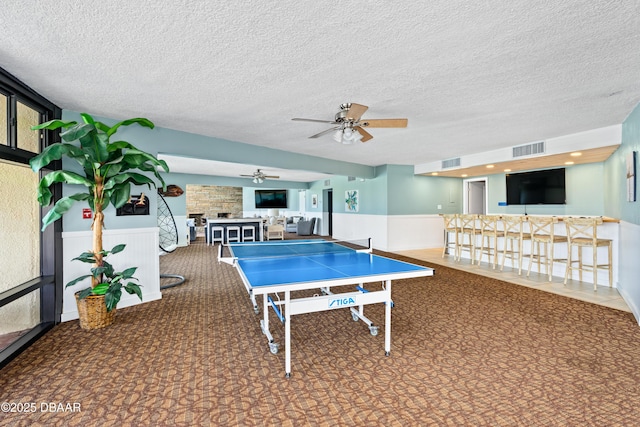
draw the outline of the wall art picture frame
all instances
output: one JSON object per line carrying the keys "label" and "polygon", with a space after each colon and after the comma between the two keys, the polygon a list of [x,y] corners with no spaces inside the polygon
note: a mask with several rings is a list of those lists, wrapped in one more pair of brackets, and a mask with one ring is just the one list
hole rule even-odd
{"label": "wall art picture frame", "polygon": [[149,215],[149,200],[147,196],[143,193],[139,195],[131,195],[128,201],[121,207],[116,210],[116,216],[143,215]]}
{"label": "wall art picture frame", "polygon": [[348,212],[359,212],[359,194],[358,190],[346,190],[345,193],[345,210]]}
{"label": "wall art picture frame", "polygon": [[636,162],[637,156],[636,151],[632,151],[627,155],[626,164],[626,179],[627,201],[630,202],[636,202]]}
{"label": "wall art picture frame", "polygon": [[318,195],[316,194],[312,194],[311,197],[311,204],[312,208],[317,208],[318,206]]}

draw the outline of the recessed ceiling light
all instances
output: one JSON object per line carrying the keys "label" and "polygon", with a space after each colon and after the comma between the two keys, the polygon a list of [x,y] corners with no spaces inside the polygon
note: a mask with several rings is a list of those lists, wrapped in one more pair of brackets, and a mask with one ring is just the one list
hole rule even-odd
{"label": "recessed ceiling light", "polygon": [[511,169],[504,169],[504,172],[511,172]]}
{"label": "recessed ceiling light", "polygon": [[573,157],[578,157],[582,155],[582,153],[580,152],[574,152],[569,155]]}
{"label": "recessed ceiling light", "polygon": [[495,167],[495,165],[491,164],[486,166],[486,167],[490,169]]}
{"label": "recessed ceiling light", "polygon": [[438,174],[438,172],[432,172],[431,175],[433,176],[437,176]]}
{"label": "recessed ceiling light", "polygon": [[461,177],[466,177],[469,175],[467,174],[462,174]]}
{"label": "recessed ceiling light", "polygon": [[569,161],[565,162],[565,165],[572,165],[575,163],[572,161]]}

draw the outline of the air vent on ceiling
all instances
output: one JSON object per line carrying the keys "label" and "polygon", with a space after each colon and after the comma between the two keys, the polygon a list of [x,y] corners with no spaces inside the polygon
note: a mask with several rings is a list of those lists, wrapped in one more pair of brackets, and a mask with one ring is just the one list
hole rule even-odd
{"label": "air vent on ceiling", "polygon": [[355,181],[356,179],[356,177],[352,176],[348,176],[348,182]]}
{"label": "air vent on ceiling", "polygon": [[442,163],[442,167],[443,169],[460,166],[461,162],[461,159],[459,158],[454,158],[452,159],[443,160]]}
{"label": "air vent on ceiling", "polygon": [[533,155],[545,153],[545,143],[543,140],[542,142],[538,142],[530,144],[513,147],[513,158]]}

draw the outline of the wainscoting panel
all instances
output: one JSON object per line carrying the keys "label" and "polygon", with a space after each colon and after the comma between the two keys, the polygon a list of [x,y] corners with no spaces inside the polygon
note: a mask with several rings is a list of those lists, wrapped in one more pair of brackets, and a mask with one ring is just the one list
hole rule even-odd
{"label": "wainscoting panel", "polygon": [[373,247],[382,250],[387,250],[387,216],[381,215],[370,215],[342,213],[333,213],[333,229],[332,237],[341,240],[354,240],[366,238],[372,238]]}
{"label": "wainscoting panel", "polygon": [[618,290],[636,318],[636,320],[640,325],[640,282],[638,278],[640,267],[638,264],[640,259],[640,226],[629,222],[621,221],[620,226],[619,261],[619,277]]}
{"label": "wainscoting panel", "polygon": [[438,215],[395,215],[387,217],[388,227],[388,240],[387,251],[396,251],[418,249],[425,249],[442,247],[444,236],[444,223],[442,217]]}
{"label": "wainscoting panel", "polygon": [[[142,287],[143,302],[148,302],[162,298],[160,290],[158,227],[147,228],[108,230],[103,231],[103,247],[108,250],[119,244],[126,244],[125,250],[121,253],[109,256],[108,260],[118,272],[133,266],[138,267],[134,277],[139,278],[138,282]],[[83,231],[81,232],[62,232],[63,242],[63,280],[65,284],[77,277],[89,273],[90,264],[71,260],[84,252],[91,250],[92,244],[92,231]],[[70,288],[64,288],[62,321],[77,319],[78,315],[74,293],[89,286],[90,280],[86,280]],[[118,309],[142,303],[137,296],[123,293]]]}
{"label": "wainscoting panel", "polygon": [[442,247],[443,241],[443,219],[438,215],[392,215],[394,216],[351,214],[333,214],[333,237],[337,239],[346,240],[371,237],[375,249],[387,251],[394,251]]}

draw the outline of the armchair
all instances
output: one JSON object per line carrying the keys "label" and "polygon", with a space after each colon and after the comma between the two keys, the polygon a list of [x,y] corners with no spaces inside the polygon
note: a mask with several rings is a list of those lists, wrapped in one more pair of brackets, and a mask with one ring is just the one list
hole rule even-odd
{"label": "armchair", "polygon": [[304,220],[298,221],[297,226],[297,234],[300,235],[313,235],[314,233],[316,218],[311,218],[310,220],[302,221]]}
{"label": "armchair", "polygon": [[297,223],[302,220],[303,220],[303,216],[291,216],[293,217],[289,217],[286,219],[285,230],[287,232],[297,232]]}

